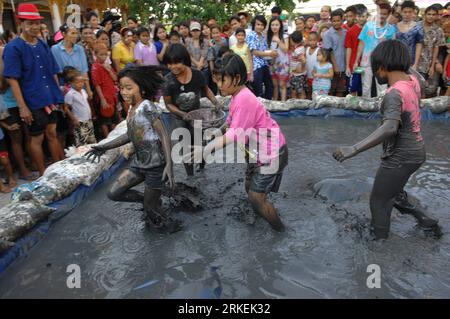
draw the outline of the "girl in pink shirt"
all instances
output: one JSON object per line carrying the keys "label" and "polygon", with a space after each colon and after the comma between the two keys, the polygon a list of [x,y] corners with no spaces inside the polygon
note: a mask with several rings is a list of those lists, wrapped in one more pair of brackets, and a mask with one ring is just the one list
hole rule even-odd
{"label": "girl in pink shirt", "polygon": [[[214,70],[214,78],[223,96],[232,95],[229,113],[226,123],[220,129],[225,135],[215,134],[216,138],[207,145],[203,151],[205,155],[210,154],[215,150],[219,150],[229,144],[234,143],[241,147],[246,153],[246,160],[248,164],[246,174],[246,190],[250,201],[255,211],[270,223],[273,228],[278,231],[284,231],[284,226],[278,215],[277,211],[267,197],[268,193],[278,191],[281,182],[283,170],[288,161],[288,151],[284,135],[276,121],[271,118],[270,114],[258,99],[245,85],[247,81],[247,76],[245,64],[237,54],[230,54],[221,59],[217,60]],[[194,158],[199,158],[201,150],[197,150],[194,154]]]}

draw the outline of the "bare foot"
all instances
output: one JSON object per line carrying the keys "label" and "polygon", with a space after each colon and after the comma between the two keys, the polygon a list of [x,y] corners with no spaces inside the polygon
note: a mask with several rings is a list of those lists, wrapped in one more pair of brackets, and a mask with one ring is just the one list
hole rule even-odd
{"label": "bare foot", "polygon": [[9,178],[9,181],[8,186],[12,189],[16,187],[17,185],[17,180],[13,178]]}
{"label": "bare foot", "polygon": [[12,192],[11,188],[7,186],[3,185],[5,184],[0,184],[0,193],[6,193],[4,194],[10,193]]}

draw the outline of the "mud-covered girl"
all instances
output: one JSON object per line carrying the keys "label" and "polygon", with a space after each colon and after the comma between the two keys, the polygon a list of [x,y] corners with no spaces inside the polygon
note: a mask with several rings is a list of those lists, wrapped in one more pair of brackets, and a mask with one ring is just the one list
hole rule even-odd
{"label": "mud-covered girl", "polygon": [[[243,147],[247,155],[247,167],[245,188],[252,206],[256,212],[269,222],[272,227],[278,231],[284,230],[284,226],[273,205],[266,196],[271,192],[277,192],[281,182],[283,171],[288,161],[288,150],[284,136],[277,122],[271,118],[270,114],[254,94],[245,85],[247,78],[246,66],[241,57],[235,54],[229,54],[215,62],[214,78],[223,96],[232,96],[228,117],[225,125],[220,128],[224,135],[215,133],[216,138],[209,143],[203,150],[199,149],[194,152],[194,158],[201,158],[204,153],[205,160],[207,155],[233,143]],[[186,155],[185,159],[190,159],[190,155]]]}
{"label": "mud-covered girl", "polygon": [[411,175],[418,170],[425,161],[426,157],[424,143],[421,133],[421,116],[419,106],[421,94],[420,84],[417,78],[409,74],[411,63],[409,48],[398,40],[388,40],[381,43],[376,47],[371,56],[371,64],[373,72],[380,84],[389,84],[389,88],[381,103],[380,112],[382,116],[382,125],[368,137],[353,146],[341,147],[333,153],[334,158],[341,162],[352,157],[383,142],[383,154],[381,158],[381,164],[376,175],[370,198],[371,222],[371,230],[377,239],[387,238],[389,233],[391,212],[394,207],[404,214],[412,214],[417,220],[420,227],[431,228],[437,226],[437,221],[427,216],[418,208],[410,203],[403,189]]}
{"label": "mud-covered girl", "polygon": [[[154,66],[142,66],[123,69],[118,75],[120,83],[120,93],[125,102],[131,105],[127,118],[127,133],[109,142],[93,146],[91,151],[86,154],[88,158],[98,159],[108,150],[122,146],[131,141],[135,149],[135,153],[129,168],[125,169],[112,186],[108,194],[110,200],[128,202],[143,202],[148,224],[159,231],[175,232],[181,229],[181,222],[172,219],[163,212],[160,206],[160,198],[164,180],[168,179],[169,185],[173,188],[173,173],[171,155],[171,143],[163,125],[160,112],[155,105],[151,102],[157,91],[163,83],[163,79],[158,73],[158,68]],[[145,181],[145,189],[144,194],[131,188]]]}

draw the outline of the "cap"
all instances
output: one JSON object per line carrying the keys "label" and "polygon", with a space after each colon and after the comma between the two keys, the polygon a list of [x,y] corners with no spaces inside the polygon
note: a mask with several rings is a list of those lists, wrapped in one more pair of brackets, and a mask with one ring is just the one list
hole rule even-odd
{"label": "cap", "polygon": [[194,22],[196,21],[192,22],[191,21],[190,27],[190,31],[198,30],[201,31],[201,26],[199,22]]}

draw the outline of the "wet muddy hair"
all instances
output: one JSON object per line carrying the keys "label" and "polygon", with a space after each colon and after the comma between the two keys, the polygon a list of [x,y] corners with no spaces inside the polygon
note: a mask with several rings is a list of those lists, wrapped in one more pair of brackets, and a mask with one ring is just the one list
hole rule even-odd
{"label": "wet muddy hair", "polygon": [[235,86],[241,86],[247,84],[247,73],[245,64],[241,57],[233,53],[229,53],[222,57],[217,59],[215,63],[213,72],[214,76],[219,77],[223,80],[225,76],[229,76],[232,80],[232,84]]}
{"label": "wet muddy hair", "polygon": [[165,64],[172,64],[181,63],[189,67],[191,67],[191,59],[189,53],[184,45],[183,45],[179,43],[174,43],[176,44],[170,44],[164,56],[164,60]]}
{"label": "wet muddy hair", "polygon": [[380,43],[375,49],[372,53],[371,58],[371,66],[374,73],[378,71],[381,68],[388,72],[397,71],[407,72],[411,65],[411,55],[409,49],[405,44],[400,41],[396,40],[387,40]]}
{"label": "wet muddy hair", "polygon": [[159,73],[164,69],[158,66],[151,65],[147,66],[137,66],[127,67],[119,72],[118,77],[119,80],[125,77],[129,78],[138,85],[141,94],[144,99],[152,100],[162,86],[164,82],[164,78]]}

